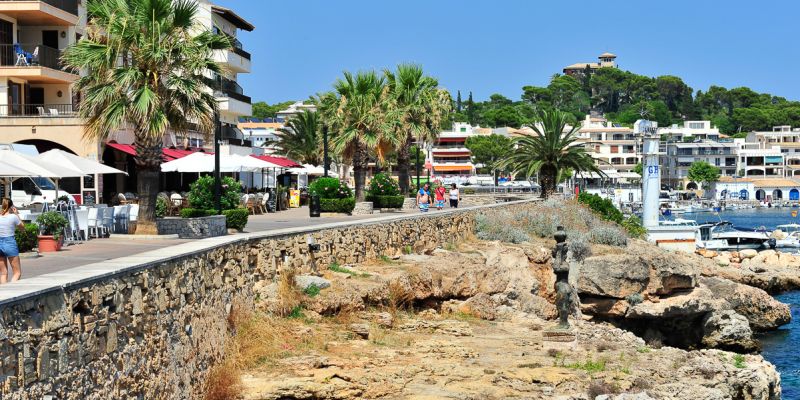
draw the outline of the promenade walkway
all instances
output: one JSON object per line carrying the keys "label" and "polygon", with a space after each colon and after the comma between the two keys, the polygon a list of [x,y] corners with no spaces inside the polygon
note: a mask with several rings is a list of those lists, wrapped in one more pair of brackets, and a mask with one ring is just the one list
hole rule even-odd
{"label": "promenade walkway", "polygon": [[[149,251],[156,250],[189,242],[189,240],[182,239],[136,240],[119,236],[107,239],[94,239],[84,243],[64,247],[63,251],[56,253],[49,253],[37,258],[22,260],[23,275],[22,280],[46,274],[57,272],[84,265],[97,263],[122,257],[132,256]],[[256,215],[250,215],[244,234],[256,232],[302,227],[341,222],[356,221],[376,217],[380,215],[363,215],[315,218],[309,217],[308,208],[304,207],[272,214]],[[403,215],[399,212],[388,215]]]}

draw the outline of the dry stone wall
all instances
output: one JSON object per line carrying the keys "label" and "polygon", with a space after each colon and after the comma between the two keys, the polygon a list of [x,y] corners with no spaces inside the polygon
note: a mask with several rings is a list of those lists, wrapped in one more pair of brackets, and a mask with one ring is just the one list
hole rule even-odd
{"label": "dry stone wall", "polygon": [[[273,282],[282,268],[291,267],[306,273],[334,262],[355,263],[383,255],[394,255],[409,247],[419,252],[432,249],[472,234],[476,214],[531,207],[533,202],[518,202],[433,214],[383,218],[370,222],[341,224],[325,229],[309,229],[281,235],[251,235],[184,256],[130,268],[125,271],[30,295],[0,304],[0,399],[201,399],[207,370],[223,356],[225,339],[229,329],[227,319],[234,304],[246,307],[253,304],[253,287],[256,283]],[[310,252],[306,236],[311,236],[320,247],[318,251]]]}

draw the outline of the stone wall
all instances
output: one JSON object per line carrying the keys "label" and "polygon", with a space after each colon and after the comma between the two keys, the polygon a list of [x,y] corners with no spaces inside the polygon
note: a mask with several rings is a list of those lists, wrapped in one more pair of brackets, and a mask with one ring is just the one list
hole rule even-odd
{"label": "stone wall", "polygon": [[[53,399],[201,399],[207,370],[223,356],[228,327],[227,318],[234,304],[253,307],[253,285],[274,282],[282,268],[295,268],[303,272],[325,267],[332,262],[355,263],[385,255],[398,254],[408,247],[420,252],[443,246],[448,242],[462,239],[473,232],[475,214],[530,207],[532,202],[518,202],[492,206],[448,211],[425,215],[393,216],[316,228],[208,239],[184,244],[192,252],[140,265],[128,265],[116,272],[0,300],[0,399],[41,399],[51,395]],[[307,243],[308,234],[320,245],[320,250],[310,254]]]}
{"label": "stone wall", "polygon": [[162,218],[157,220],[157,228],[160,235],[173,235],[177,234],[180,238],[191,239],[198,239],[212,237],[222,236],[227,234],[226,221],[226,216],[217,215],[213,216],[196,218]]}

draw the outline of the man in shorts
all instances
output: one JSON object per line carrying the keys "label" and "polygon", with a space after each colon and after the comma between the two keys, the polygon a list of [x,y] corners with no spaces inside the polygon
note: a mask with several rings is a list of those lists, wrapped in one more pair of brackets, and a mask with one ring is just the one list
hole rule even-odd
{"label": "man in shorts", "polygon": [[421,212],[428,212],[430,205],[430,187],[428,183],[425,183],[423,187],[418,191],[416,199],[419,208]]}

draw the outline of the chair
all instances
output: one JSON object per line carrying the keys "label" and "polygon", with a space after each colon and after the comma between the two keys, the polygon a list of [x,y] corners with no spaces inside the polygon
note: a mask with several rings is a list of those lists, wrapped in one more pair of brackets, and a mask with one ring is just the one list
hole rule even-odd
{"label": "chair", "polygon": [[78,210],[74,212],[76,217],[77,229],[78,235],[77,233],[78,240],[89,240],[89,223],[88,219],[89,211],[88,209],[84,210]]}
{"label": "chair", "polygon": [[48,116],[48,114],[44,107],[40,106],[37,106],[36,108],[40,116]]}
{"label": "chair", "polygon": [[31,56],[31,63],[34,65],[39,65],[39,46],[36,46]]}
{"label": "chair", "polygon": [[242,199],[244,203],[244,209],[245,207],[248,211],[248,212],[254,215],[255,215],[255,206],[254,197],[251,195],[243,195]]}
{"label": "chair", "polygon": [[129,214],[128,234],[134,234],[136,229],[136,223],[138,219],[139,207],[139,204],[130,205]]}
{"label": "chair", "polygon": [[19,44],[13,44],[13,50],[16,56],[15,66],[30,66],[30,62],[32,57],[30,54],[25,52]]}
{"label": "chair", "polygon": [[262,214],[264,213],[263,202],[263,197],[264,197],[262,193],[258,193],[255,195],[254,204],[255,210],[258,214]]}
{"label": "chair", "polygon": [[114,221],[113,232],[115,233],[128,234],[128,229],[129,217],[130,205],[124,205],[120,206],[114,206]]}
{"label": "chair", "polygon": [[103,213],[102,224],[103,234],[107,237],[113,231],[114,223],[114,219],[115,215],[114,214],[117,206],[113,207],[109,207],[101,209]]}
{"label": "chair", "polygon": [[87,239],[93,237],[99,237],[98,229],[99,213],[97,208],[89,208],[88,211],[87,222],[88,220],[88,234]]}

